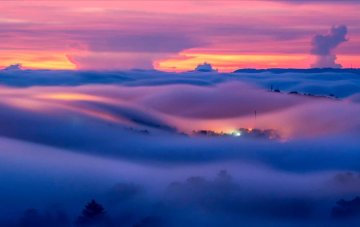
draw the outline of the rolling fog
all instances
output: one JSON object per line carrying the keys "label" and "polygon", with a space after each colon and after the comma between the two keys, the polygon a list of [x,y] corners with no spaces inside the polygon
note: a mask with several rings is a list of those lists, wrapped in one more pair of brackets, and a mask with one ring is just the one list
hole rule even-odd
{"label": "rolling fog", "polygon": [[[316,225],[337,226],[355,225],[359,221],[357,212],[338,218],[332,211],[340,199],[351,200],[360,195],[360,143],[359,139],[360,129],[359,79],[350,73],[272,74],[267,72],[255,74],[238,73],[234,74],[203,73],[195,72],[174,74],[151,71],[108,72],[38,71],[15,70],[0,72],[0,159],[1,193],[0,226],[29,226],[34,223],[39,226],[72,226],[86,204],[94,199],[105,208],[108,226],[182,226],[187,225],[210,226],[224,225],[231,226],[245,225],[292,226]],[[276,139],[239,136],[232,136],[239,128],[276,130],[280,137]],[[221,136],[201,136],[193,133],[199,130],[211,130]]]}

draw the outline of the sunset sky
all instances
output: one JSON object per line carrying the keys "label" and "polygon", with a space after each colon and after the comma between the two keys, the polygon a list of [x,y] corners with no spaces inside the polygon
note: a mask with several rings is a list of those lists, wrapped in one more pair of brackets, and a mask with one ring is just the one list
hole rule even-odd
{"label": "sunset sky", "polygon": [[308,226],[360,226],[360,0],[58,0],[0,0],[0,227],[146,227],[169,227]]}
{"label": "sunset sky", "polygon": [[24,68],[35,69],[74,69],[119,70],[137,68],[170,71],[184,71],[193,69],[198,63],[208,62],[221,71],[232,71],[239,68],[270,68],[277,67],[306,68],[311,67],[316,58],[311,54],[311,41],[315,35],[326,35],[333,26],[346,25],[348,30],[347,36],[348,40],[334,49],[338,63],[345,67],[360,67],[359,55],[360,45],[360,4],[356,1],[209,1],[202,0],[193,1],[146,1],[93,1],[2,1],[0,7],[1,11],[0,22],[0,67],[20,63]]}

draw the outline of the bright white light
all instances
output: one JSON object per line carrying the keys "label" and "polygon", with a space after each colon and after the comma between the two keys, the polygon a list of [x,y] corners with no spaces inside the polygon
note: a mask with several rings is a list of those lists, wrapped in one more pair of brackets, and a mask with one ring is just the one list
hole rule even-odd
{"label": "bright white light", "polygon": [[238,137],[242,135],[240,131],[234,131],[232,134],[233,136]]}

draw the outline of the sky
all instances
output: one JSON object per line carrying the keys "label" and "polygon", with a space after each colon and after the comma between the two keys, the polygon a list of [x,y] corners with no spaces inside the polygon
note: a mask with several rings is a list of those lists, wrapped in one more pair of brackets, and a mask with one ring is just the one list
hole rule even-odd
{"label": "sky", "polygon": [[[21,64],[24,68],[33,69],[108,70],[147,69],[155,69],[165,71],[185,71],[193,69],[200,63],[208,62],[220,71],[228,72],[241,68],[306,68],[319,66],[350,67],[359,67],[360,34],[359,15],[360,4],[355,1],[235,1],[142,1],[2,1],[0,7],[0,66],[5,67],[12,64]],[[342,26],[347,29],[337,41],[336,30]],[[320,52],[318,47],[327,49]]]}
{"label": "sky", "polygon": [[360,0],[272,0],[264,1],[152,0],[112,1],[58,0],[0,0],[0,227],[41,226],[73,226],[88,213],[86,204],[94,198],[105,208],[105,217],[95,218],[92,226],[360,226],[360,70],[236,70],[240,68],[341,68],[360,67],[359,59],[360,41]]}

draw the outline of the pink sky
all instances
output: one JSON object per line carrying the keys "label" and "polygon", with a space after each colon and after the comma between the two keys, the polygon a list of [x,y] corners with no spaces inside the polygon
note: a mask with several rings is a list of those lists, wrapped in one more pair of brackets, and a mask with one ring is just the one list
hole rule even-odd
{"label": "pink sky", "polygon": [[170,71],[180,71],[193,69],[196,65],[205,61],[212,64],[221,71],[231,71],[241,67],[249,68],[290,67],[307,68],[314,62],[314,58],[310,53],[312,37],[317,34],[326,34],[332,25],[347,25],[349,41],[341,44],[336,50],[337,62],[346,67],[360,67],[359,59],[360,41],[360,4],[355,1],[292,1],[224,1],[152,1],[145,1],[22,1],[3,1],[0,6],[1,10],[0,23],[0,66],[4,67],[11,64],[20,63],[26,68],[77,69],[110,69],[153,68]]}

